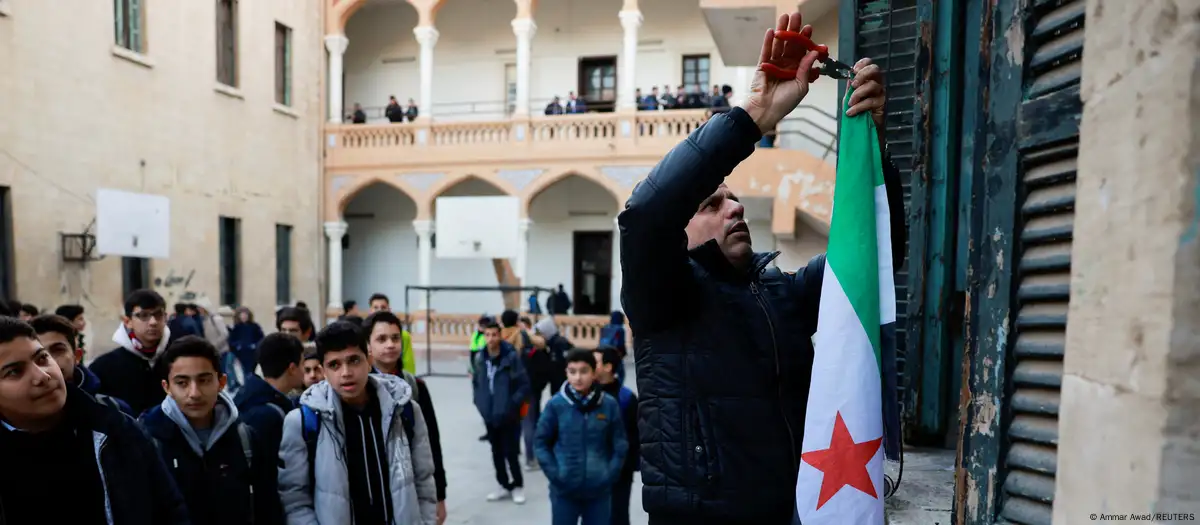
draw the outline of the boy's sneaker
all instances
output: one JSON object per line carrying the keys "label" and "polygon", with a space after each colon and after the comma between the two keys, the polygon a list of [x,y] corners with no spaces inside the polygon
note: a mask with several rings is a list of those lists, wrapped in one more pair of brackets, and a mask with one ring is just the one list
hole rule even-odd
{"label": "boy's sneaker", "polygon": [[512,498],[514,503],[521,505],[525,503],[526,499],[522,487],[516,487],[511,491]]}
{"label": "boy's sneaker", "polygon": [[508,490],[501,487],[495,491],[487,495],[486,499],[490,502],[500,501],[511,497],[512,493]]}
{"label": "boy's sneaker", "polygon": [[535,459],[531,459],[526,462],[525,467],[525,471],[535,471],[539,469],[538,463]]}

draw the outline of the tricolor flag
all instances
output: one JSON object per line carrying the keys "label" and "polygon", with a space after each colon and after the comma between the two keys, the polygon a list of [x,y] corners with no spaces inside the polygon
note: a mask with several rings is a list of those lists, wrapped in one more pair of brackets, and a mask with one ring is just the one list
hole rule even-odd
{"label": "tricolor flag", "polygon": [[[890,217],[876,129],[869,113],[851,117],[843,116],[833,209],[820,301],[818,325],[813,339],[815,355],[805,423],[802,458],[797,481],[796,516],[803,525],[883,525],[884,489],[884,395],[882,370],[894,360],[894,349],[885,350],[885,345],[895,345],[889,331],[895,323],[895,293],[890,232]],[[888,434],[898,436],[898,430],[889,429]]]}

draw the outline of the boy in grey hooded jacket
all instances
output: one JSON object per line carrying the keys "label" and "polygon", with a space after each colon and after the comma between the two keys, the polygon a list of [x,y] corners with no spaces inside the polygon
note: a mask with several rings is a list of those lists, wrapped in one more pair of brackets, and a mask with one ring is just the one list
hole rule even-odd
{"label": "boy in grey hooded jacket", "polygon": [[[354,323],[339,321],[328,326],[317,335],[317,356],[324,368],[326,380],[310,387],[300,398],[301,409],[290,412],[285,419],[280,450],[279,493],[289,525],[315,525],[436,524],[437,497],[434,476],[435,469],[428,431],[418,405],[412,397],[412,388],[400,378],[370,374],[371,367],[363,343],[361,328]],[[312,415],[313,424],[305,429],[305,411]],[[310,456],[308,440],[315,440],[315,449]]]}

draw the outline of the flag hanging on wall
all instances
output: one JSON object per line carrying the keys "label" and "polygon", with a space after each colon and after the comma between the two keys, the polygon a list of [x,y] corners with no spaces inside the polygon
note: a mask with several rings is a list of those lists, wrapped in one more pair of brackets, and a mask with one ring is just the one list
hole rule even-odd
{"label": "flag hanging on wall", "polygon": [[[889,212],[877,132],[870,114],[842,118],[834,202],[820,301],[817,331],[814,336],[814,362],[806,416],[802,457],[796,490],[796,518],[805,525],[883,525],[885,408],[882,372],[894,357],[894,349],[885,349],[883,345],[894,344],[895,300]],[[888,449],[898,448],[898,429],[889,429]],[[889,406],[888,427],[898,423],[898,406]]]}

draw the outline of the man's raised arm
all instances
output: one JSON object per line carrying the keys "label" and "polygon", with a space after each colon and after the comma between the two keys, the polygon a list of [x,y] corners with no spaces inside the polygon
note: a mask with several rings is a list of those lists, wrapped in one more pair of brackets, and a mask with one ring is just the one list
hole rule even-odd
{"label": "man's raised arm", "polygon": [[[764,130],[774,129],[777,123],[794,109],[808,93],[808,71],[817,59],[817,54],[774,40],[774,28],[765,32],[758,70],[745,103],[727,113],[716,115],[668,153],[636,188],[619,217],[622,272],[622,302],[634,332],[656,329],[667,324],[690,293],[691,274],[688,268],[686,226],[703,201],[713,194],[735,167],[752,153]],[[779,80],[765,76],[761,66],[769,63],[776,67],[800,70],[795,79]],[[795,14],[791,25],[809,37],[812,33],[812,26],[799,27],[800,16]],[[789,27],[785,16],[780,27]]]}
{"label": "man's raised arm", "polygon": [[752,153],[761,133],[749,115],[739,107],[727,113],[714,116],[666,155],[643,182],[638,184],[618,217],[623,278],[622,303],[635,332],[645,327],[657,326],[685,294],[691,278],[688,268],[686,226],[702,202],[711,195],[738,164]]}

